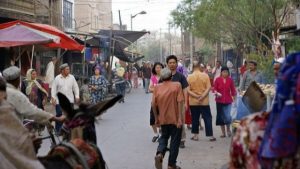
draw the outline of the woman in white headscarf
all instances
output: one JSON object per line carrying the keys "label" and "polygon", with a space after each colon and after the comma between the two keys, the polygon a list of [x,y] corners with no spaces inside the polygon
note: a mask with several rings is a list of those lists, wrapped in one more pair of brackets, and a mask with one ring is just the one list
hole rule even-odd
{"label": "woman in white headscarf", "polygon": [[22,83],[21,87],[21,91],[29,98],[30,102],[31,102],[39,108],[44,109],[44,106],[46,103],[48,95],[48,92],[43,88],[43,84],[41,80],[37,79],[37,74],[36,70],[32,69],[29,69],[26,74],[26,78]]}

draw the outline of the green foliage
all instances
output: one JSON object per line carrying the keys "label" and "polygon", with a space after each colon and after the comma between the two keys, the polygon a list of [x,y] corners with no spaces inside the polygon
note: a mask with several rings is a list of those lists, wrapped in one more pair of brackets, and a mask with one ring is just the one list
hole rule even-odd
{"label": "green foliage", "polygon": [[[266,83],[274,83],[274,79],[273,64],[273,60],[274,60],[273,56],[265,56],[259,55],[255,53],[251,53],[247,55],[247,60],[252,60],[257,62],[258,64],[258,70],[263,73],[264,77],[265,84]],[[272,53],[271,51],[270,53]]]}
{"label": "green foliage", "polygon": [[191,30],[197,36],[213,42],[222,42],[231,45],[235,45],[236,47],[245,45],[248,46],[256,46],[265,43],[269,44],[267,46],[271,47],[272,39],[271,31],[275,32],[275,37],[278,37],[277,33],[282,24],[283,18],[285,18],[288,11],[290,11],[295,3],[299,3],[299,0],[183,0],[179,6],[171,14],[173,18],[173,24],[186,30]]}
{"label": "green foliage", "polygon": [[209,45],[206,44],[198,51],[203,58],[204,59],[203,62],[206,63],[210,60],[208,59],[213,56],[214,52],[213,48]]}
{"label": "green foliage", "polygon": [[300,38],[298,37],[294,37],[296,38],[288,39],[286,42],[286,46],[285,44],[286,48],[287,54],[297,52],[295,51],[300,51]]}

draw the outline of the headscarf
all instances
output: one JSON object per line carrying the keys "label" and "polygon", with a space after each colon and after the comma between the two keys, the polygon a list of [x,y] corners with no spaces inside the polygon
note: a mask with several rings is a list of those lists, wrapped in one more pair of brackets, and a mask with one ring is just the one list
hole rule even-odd
{"label": "headscarf", "polygon": [[99,66],[97,66],[93,69],[96,70],[96,69],[99,70],[101,73],[101,67]]}
{"label": "headscarf", "polygon": [[277,159],[292,156],[295,154],[299,146],[300,138],[300,53],[295,53],[288,55],[281,68],[279,73],[275,99],[268,123],[260,149],[259,156],[263,165],[266,161],[262,159]]}
{"label": "headscarf", "polygon": [[33,71],[36,71],[33,69],[29,69],[26,74],[26,78],[25,80],[27,81],[26,94],[26,95],[30,95],[30,94],[32,90],[33,85],[35,84],[42,92],[46,94],[47,98],[48,97],[48,93],[47,92],[40,84],[36,79],[34,80],[32,80],[31,75]]}

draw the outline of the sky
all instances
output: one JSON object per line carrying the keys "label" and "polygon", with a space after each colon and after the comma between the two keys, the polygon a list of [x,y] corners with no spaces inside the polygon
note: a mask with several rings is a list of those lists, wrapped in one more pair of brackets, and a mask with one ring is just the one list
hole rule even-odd
{"label": "sky", "polygon": [[133,26],[133,30],[138,31],[142,30],[153,31],[157,31],[161,29],[163,33],[168,31],[168,23],[171,19],[170,15],[171,11],[177,7],[181,0],[112,0],[113,18],[113,22],[119,24],[119,16],[118,9],[121,12],[122,24],[126,24],[129,31],[130,29],[130,18],[131,14],[134,15],[142,11],[146,11],[146,14],[142,15],[138,15],[132,20]]}

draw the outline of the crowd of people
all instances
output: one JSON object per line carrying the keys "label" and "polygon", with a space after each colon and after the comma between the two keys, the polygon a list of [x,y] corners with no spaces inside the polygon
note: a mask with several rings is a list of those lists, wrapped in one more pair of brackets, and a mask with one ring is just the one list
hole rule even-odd
{"label": "crowd of people", "polygon": [[[211,111],[211,105],[216,104],[216,117],[215,125],[220,127],[221,133],[220,138],[232,137],[231,125],[232,121],[231,108],[239,91],[246,90],[253,81],[263,83],[262,73],[257,70],[257,63],[253,61],[246,61],[240,69],[241,77],[239,86],[236,90],[235,84],[230,75],[230,69],[218,61],[213,69],[193,60],[191,73],[176,56],[171,55],[166,58],[166,64],[157,62],[153,64],[144,61],[141,68],[136,64],[130,65],[126,69],[116,62],[113,81],[116,87],[117,94],[122,95],[121,103],[125,103],[125,79],[131,80],[134,88],[138,88],[139,84],[138,77],[143,78],[143,87],[146,94],[152,93],[150,116],[150,124],[154,135],[151,142],[159,142],[155,156],[155,167],[161,169],[165,154],[169,150],[168,169],[181,169],[176,163],[180,148],[185,148],[186,140],[186,127],[190,129],[192,134],[191,141],[199,141],[199,133],[202,128],[201,117],[204,122],[205,133],[207,140],[212,142],[217,140],[213,131],[213,119]],[[55,130],[59,132],[65,119],[58,101],[57,94],[59,92],[65,95],[73,105],[79,103],[80,99],[94,104],[103,101],[108,83],[105,76],[101,75],[101,67],[94,66],[94,75],[89,78],[80,89],[75,78],[70,72],[70,67],[66,63],[59,66],[60,73],[55,77],[55,69],[56,59],[55,56],[47,66],[45,82],[49,85],[49,92],[43,81],[37,78],[37,71],[28,68],[25,79],[21,81],[21,72],[18,67],[12,66],[4,70],[0,79],[0,106],[6,106],[6,102],[12,106],[17,118],[22,121],[25,117],[31,119],[43,125],[52,121],[56,121]],[[278,124],[274,124],[274,120],[279,119],[278,112],[281,113],[286,106],[287,101],[293,100],[292,94],[297,94],[298,101],[299,92],[294,91],[299,88],[299,76],[297,55],[293,55],[289,61],[293,68],[292,72],[287,65],[279,76],[278,72],[281,64],[274,63],[275,76],[278,77],[278,85],[282,91],[278,91],[284,98],[275,97],[274,108],[271,114],[265,113],[249,117],[241,123],[242,127],[233,138],[233,147],[231,151],[231,168],[248,167],[253,165],[257,168],[264,164],[267,168],[274,165],[279,166],[289,165],[299,158],[295,155],[284,159],[288,163],[280,164],[263,159],[263,163],[259,163],[255,153],[242,147],[244,139],[245,133],[255,135],[250,141],[257,143],[258,139],[263,137],[261,133],[257,134],[247,128],[251,125],[257,125],[254,131],[268,127],[264,141],[256,144],[255,150],[262,157],[268,158],[274,154],[278,157],[283,154],[267,149],[273,145],[266,138],[273,137],[288,142],[293,142],[294,150],[288,148],[284,150],[278,144],[274,145],[284,152],[290,153],[296,151],[299,155],[299,148],[294,138],[285,140],[285,134],[274,135],[272,127],[265,125],[270,116],[274,117],[269,122],[275,125],[276,131],[289,128],[284,122],[288,122],[289,118]],[[44,110],[49,98],[56,111],[56,116]],[[13,154],[8,151],[7,147],[0,144],[0,148],[10,160],[14,160]],[[295,117],[293,123],[294,128],[299,120],[297,115],[290,113],[288,117]],[[251,161],[239,161],[240,156],[247,156]],[[258,151],[260,144],[268,145]],[[215,98],[215,103],[210,101],[210,95]],[[291,83],[285,84],[289,79]],[[295,86],[288,89],[289,85]],[[295,112],[289,106],[290,111]],[[286,79],[291,76],[295,78]],[[171,138],[169,147],[167,145]],[[241,149],[244,151],[236,151]]]}
{"label": "crowd of people", "polygon": [[[213,125],[211,107],[214,104],[216,105],[216,120],[215,125],[220,126],[221,132],[220,138],[232,137],[231,125],[232,121],[231,108],[233,103],[236,99],[238,91],[247,89],[251,82],[255,81],[259,83],[263,82],[262,74],[257,69],[257,63],[254,61],[247,61],[240,69],[240,85],[236,90],[235,83],[231,77],[231,71],[229,67],[222,65],[221,61],[216,61],[216,66],[212,68],[196,61],[193,62],[191,72],[179,61],[176,56],[172,55],[166,58],[166,64],[156,62],[152,66],[150,62],[144,62],[141,71],[143,81],[143,85],[146,94],[152,93],[152,97],[150,115],[150,125],[153,130],[153,135],[152,142],[159,142],[155,159],[156,168],[162,168],[162,163],[165,153],[168,149],[167,147],[169,138],[171,137],[170,146],[170,154],[168,163],[169,169],[176,169],[181,168],[176,165],[176,159],[180,148],[184,148],[186,140],[186,131],[185,127],[191,129],[192,136],[190,139],[193,141],[199,141],[199,131],[203,128],[201,124],[201,117],[204,122],[205,133],[209,141],[217,141],[213,133]],[[209,101],[210,92],[215,99],[215,103]]]}

